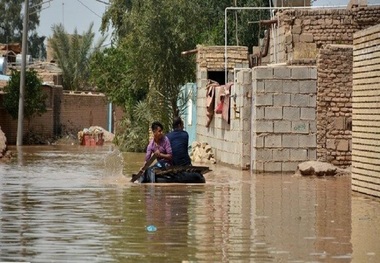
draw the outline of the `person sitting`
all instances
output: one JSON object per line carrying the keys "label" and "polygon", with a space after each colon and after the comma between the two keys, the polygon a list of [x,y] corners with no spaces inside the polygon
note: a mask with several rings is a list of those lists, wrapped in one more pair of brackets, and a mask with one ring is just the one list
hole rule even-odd
{"label": "person sitting", "polygon": [[167,134],[168,139],[169,139],[172,150],[173,155],[172,156],[172,164],[175,166],[188,166],[192,165],[190,157],[188,151],[189,137],[188,133],[184,130],[184,124],[181,118],[179,117],[175,117],[173,121],[173,131]]}
{"label": "person sitting", "polygon": [[153,137],[149,143],[146,150],[145,161],[146,163],[154,154],[157,158],[157,163],[148,169],[144,172],[144,176],[140,177],[139,182],[155,182],[154,168],[159,167],[169,167],[172,163],[172,150],[169,139],[164,135],[163,130],[163,126],[160,122],[156,121],[151,124],[151,129],[153,133]]}

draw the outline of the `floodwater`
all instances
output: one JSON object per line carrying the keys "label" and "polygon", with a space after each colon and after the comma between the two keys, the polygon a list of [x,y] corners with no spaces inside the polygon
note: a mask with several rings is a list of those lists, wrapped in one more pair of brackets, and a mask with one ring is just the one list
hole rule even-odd
{"label": "floodwater", "polygon": [[205,175],[207,182],[203,185],[142,185],[128,182],[132,172],[136,172],[142,164],[143,154],[129,153],[120,153],[111,146],[86,147],[82,146],[25,146],[11,149],[19,154],[12,162],[0,163],[0,262],[221,262],[380,262],[380,200],[350,192],[350,176],[331,178],[300,177],[291,175],[257,175],[220,165],[209,166],[213,171]]}

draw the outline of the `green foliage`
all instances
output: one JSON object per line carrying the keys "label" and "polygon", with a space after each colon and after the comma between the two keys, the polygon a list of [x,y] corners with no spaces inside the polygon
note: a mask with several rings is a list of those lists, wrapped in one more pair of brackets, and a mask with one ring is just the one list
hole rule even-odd
{"label": "green foliage", "polygon": [[128,61],[124,47],[120,46],[117,48],[108,48],[101,52],[96,52],[92,58],[90,66],[91,70],[91,82],[97,87],[97,91],[105,93],[110,101],[118,105],[127,107],[127,112],[132,112],[134,107],[137,102],[144,99],[147,93],[147,85],[146,83],[140,86],[135,85],[128,76],[129,66]]}
{"label": "green foliage", "polygon": [[44,59],[46,58],[46,48],[44,42],[44,41],[46,37],[44,36],[40,36],[36,33],[38,32],[32,32],[32,34],[30,34],[28,42],[28,50],[30,54],[31,54],[33,58]]}
{"label": "green foliage", "polygon": [[[0,43],[22,43],[23,20],[23,16],[24,0],[0,0]],[[37,34],[36,30],[39,25],[41,6],[43,0],[29,0],[30,9],[29,20],[29,37],[28,41],[29,47],[29,52],[34,58],[39,57],[40,54],[44,54],[46,51],[43,41],[44,42],[45,37],[41,37]]]}
{"label": "green foliage", "polygon": [[117,142],[121,149],[132,152],[140,152],[144,151],[148,142],[150,124],[152,123],[153,119],[149,111],[146,110],[148,107],[146,100],[145,102],[139,101],[136,105],[133,113],[136,117],[132,119],[130,118],[124,118],[120,125],[120,130],[116,136]]}
{"label": "green foliage", "polygon": [[111,4],[104,13],[102,18],[101,31],[104,32],[108,31],[109,27],[113,27],[114,31],[111,37],[116,41],[121,38],[127,34],[130,27],[128,19],[130,12],[132,8],[132,4],[133,0],[113,0]]}
{"label": "green foliage", "polygon": [[[200,17],[208,17],[209,22],[204,24],[203,28],[200,33],[201,44],[214,45],[225,45],[225,9],[228,7],[268,7],[269,2],[265,0],[214,0],[208,1],[199,1],[202,6]],[[241,10],[227,10],[227,45],[247,46],[249,51],[251,51],[253,46],[258,45],[258,39],[263,36],[263,33],[266,28],[260,27],[258,21],[269,19],[269,10]]]}
{"label": "green foliage", "polygon": [[[194,49],[197,44],[218,45],[224,45],[224,16],[225,8],[231,6],[266,6],[268,1],[260,0],[196,0],[192,1],[178,0],[113,0],[103,17],[102,24],[103,32],[112,26],[114,30],[113,38],[116,43],[116,47],[96,56],[92,64],[92,70],[93,80],[99,90],[105,92],[110,99],[120,105],[124,105],[127,112],[126,117],[122,124],[122,133],[116,135],[118,142],[129,150],[141,149],[142,141],[146,147],[148,127],[153,120],[160,120],[166,129],[170,127],[173,116],[185,108],[187,99],[186,94],[181,93],[181,86],[188,82],[195,82],[195,56],[181,56],[182,51]],[[257,45],[259,36],[262,36],[264,29],[259,28],[258,23],[249,23],[253,21],[269,19],[269,12],[261,11],[228,11],[228,45],[243,45],[248,46],[250,51],[253,45]]]}
{"label": "green foliage", "polygon": [[[46,111],[46,107],[45,103],[47,96],[42,89],[42,82],[38,77],[36,72],[32,70],[26,71],[25,80],[24,107],[24,118],[29,119],[35,115],[40,115]],[[14,119],[18,118],[19,99],[20,93],[20,71],[13,71],[9,82],[4,88],[5,95],[4,96],[4,106],[6,110]]]}
{"label": "green foliage", "polygon": [[76,28],[71,36],[65,30],[62,24],[52,26],[53,32],[53,36],[51,39],[51,43],[57,62],[63,73],[63,87],[67,90],[82,90],[87,89],[89,85],[90,71],[89,65],[92,55],[100,49],[105,40],[105,37],[101,38],[93,48],[94,34],[92,31],[93,24],[90,25],[88,30],[81,35],[78,34]]}
{"label": "green foliage", "polygon": [[160,113],[153,118],[161,120],[166,127],[168,127],[172,117],[177,110],[177,97],[181,86],[185,83],[195,78],[194,71],[195,64],[192,56],[180,56],[182,51],[192,49],[196,43],[192,37],[197,29],[196,25],[192,23],[199,10],[189,1],[163,1],[143,0],[135,1],[130,16],[131,32],[124,39],[130,66],[129,76],[139,87],[144,82],[149,84],[149,89],[148,96],[155,100],[152,111]]}

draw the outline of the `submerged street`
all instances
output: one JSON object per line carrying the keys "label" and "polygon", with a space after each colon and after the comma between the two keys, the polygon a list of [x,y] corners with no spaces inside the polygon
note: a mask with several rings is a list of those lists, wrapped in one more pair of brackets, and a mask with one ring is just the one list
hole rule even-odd
{"label": "submerged street", "polygon": [[86,147],[76,146],[25,146],[9,149],[18,154],[11,162],[0,163],[0,262],[41,262],[380,262],[380,200],[352,192],[350,176],[322,178],[274,174],[256,175],[219,164],[210,166],[212,172],[205,174],[206,185],[155,184],[143,185],[129,182],[130,176],[142,166],[144,153],[121,153],[112,146]]}

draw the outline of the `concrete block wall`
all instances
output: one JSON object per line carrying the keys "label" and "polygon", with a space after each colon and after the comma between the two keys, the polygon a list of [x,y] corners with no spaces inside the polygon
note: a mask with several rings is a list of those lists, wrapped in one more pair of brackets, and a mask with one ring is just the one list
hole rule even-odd
{"label": "concrete block wall", "polygon": [[344,168],[351,165],[351,143],[352,133],[351,129],[352,123],[352,64],[353,58],[351,45],[326,45],[326,47],[320,50],[317,60],[318,78],[317,84],[318,88],[317,105],[317,146],[318,144],[317,156],[318,160],[325,161]]}
{"label": "concrete block wall", "polygon": [[[227,46],[227,74],[225,74],[225,46],[197,46],[197,101],[196,105],[197,109],[197,116],[196,141],[203,142],[207,142],[212,148],[217,161],[243,169],[247,169],[250,163],[250,135],[249,131],[250,127],[250,113],[251,101],[249,97],[251,93],[251,69],[248,68],[248,48],[243,46]],[[206,88],[209,78],[209,72],[218,72],[224,76],[227,75],[227,82],[235,82],[231,90],[231,95],[236,95],[234,100],[231,96],[230,103],[230,121],[229,125],[218,113],[214,115],[209,127],[206,127],[207,122],[206,93]],[[217,105],[219,99],[219,94],[217,89],[215,96]],[[236,102],[236,112],[233,107]]]}
{"label": "concrete block wall", "polygon": [[252,98],[251,130],[252,134],[251,151],[251,165],[253,171],[260,172],[294,172],[300,162],[311,160],[316,160],[316,96],[317,88],[316,84],[317,74],[316,67],[310,66],[260,66],[252,69],[252,81],[253,85]]}
{"label": "concrete block wall", "polygon": [[353,63],[353,83],[352,106],[352,183],[352,190],[374,196],[380,197],[380,132],[380,80],[379,76],[380,68],[379,60],[380,56],[380,24],[354,34]]}
{"label": "concrete block wall", "polygon": [[[206,127],[207,120],[206,113],[206,86],[198,87],[197,106],[197,133],[196,140],[200,142],[207,142],[213,149],[217,162],[221,162],[227,164],[243,169],[248,169],[250,164],[250,135],[251,93],[251,69],[242,69],[235,71],[236,80],[234,84],[231,88],[230,113],[230,124],[223,120],[220,114],[214,114],[213,119],[209,127]],[[215,95],[218,102],[219,94],[217,90]]]}

